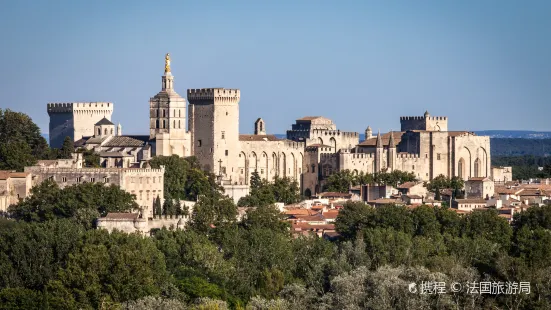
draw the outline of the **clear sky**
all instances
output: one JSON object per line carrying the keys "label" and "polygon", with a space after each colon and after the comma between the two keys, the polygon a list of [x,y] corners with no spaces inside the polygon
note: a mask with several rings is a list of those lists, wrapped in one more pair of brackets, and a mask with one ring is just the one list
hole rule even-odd
{"label": "clear sky", "polygon": [[242,133],[251,133],[257,116],[265,119],[268,133],[283,133],[301,116],[322,115],[333,119],[339,129],[363,132],[367,125],[382,131],[399,130],[399,117],[421,115],[428,110],[433,116],[450,116],[450,130],[513,129],[551,131],[551,1],[465,1],[358,1],[346,0],[210,1],[206,0],[188,1],[46,1],[0,1],[0,75],[1,107],[28,113],[46,134],[48,129],[47,102],[108,101],[115,103],[114,121],[122,123],[124,134],[148,134],[148,100],[160,90],[165,53],[171,53],[176,90],[184,97],[188,88],[223,87],[241,89],[240,128]]}

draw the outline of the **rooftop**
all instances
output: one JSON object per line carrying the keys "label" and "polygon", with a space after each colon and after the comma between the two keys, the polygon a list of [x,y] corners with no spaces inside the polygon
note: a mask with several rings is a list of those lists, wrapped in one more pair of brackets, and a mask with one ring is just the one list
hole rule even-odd
{"label": "rooftop", "polygon": [[111,121],[104,117],[105,118],[103,118],[94,125],[114,125]]}
{"label": "rooftop", "polygon": [[278,138],[274,135],[256,135],[244,134],[240,134],[239,137],[239,141],[280,141],[283,140]]}

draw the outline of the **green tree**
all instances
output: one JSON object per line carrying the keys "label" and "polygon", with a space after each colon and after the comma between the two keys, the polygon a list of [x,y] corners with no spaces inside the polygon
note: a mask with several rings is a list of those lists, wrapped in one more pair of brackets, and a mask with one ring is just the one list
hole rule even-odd
{"label": "green tree", "polygon": [[435,195],[435,200],[441,200],[441,191],[444,189],[450,188],[450,180],[446,177],[443,175],[439,175],[431,180],[430,182],[425,182],[424,186],[426,187],[428,191],[433,192]]}
{"label": "green tree", "polygon": [[10,206],[9,211],[13,218],[26,221],[46,221],[58,218],[75,218],[78,210],[91,210],[96,211],[88,221],[92,221],[99,216],[104,216],[109,212],[122,212],[126,211],[137,210],[138,206],[134,200],[134,196],[115,185],[106,186],[101,183],[84,183],[75,185],[60,189],[54,181],[47,180],[31,189],[31,195],[16,205]]}
{"label": "green tree", "polygon": [[[49,148],[47,142],[42,136],[39,128],[32,120],[29,116],[23,113],[15,112],[8,109],[4,110],[0,109],[0,146],[5,146],[9,145],[11,147],[0,148],[0,163],[4,162],[6,158],[14,158],[16,157],[8,155],[16,148],[18,155],[23,155],[20,162],[9,161],[2,169],[14,169],[19,170],[20,167],[28,164],[27,159],[32,156],[36,159],[48,159],[49,153]],[[21,148],[22,143],[28,145],[28,148]]]}
{"label": "green tree", "polygon": [[367,227],[372,223],[375,211],[372,207],[369,206],[362,202],[346,202],[337,217],[335,224],[336,229],[343,237],[347,239],[351,239],[355,238],[358,232]]}
{"label": "green tree", "polygon": [[32,150],[26,142],[22,141],[9,141],[5,143],[0,143],[0,170],[10,170],[23,171],[25,166],[33,166],[36,162],[36,158],[32,154]]}
{"label": "green tree", "polygon": [[100,155],[92,150],[88,150],[81,148],[80,148],[75,152],[80,153],[82,153],[83,158],[84,162],[84,166],[88,168],[99,168],[100,166]]}
{"label": "green tree", "polygon": [[153,211],[154,209],[154,214],[155,216],[159,216],[162,215],[162,207],[161,200],[159,196],[157,196],[154,202]]}
{"label": "green tree", "polygon": [[59,154],[59,158],[67,159],[72,158],[72,153],[74,153],[74,147],[73,140],[71,139],[72,138],[68,136],[66,137],[65,138],[62,147],[60,150]]}
{"label": "green tree", "polygon": [[237,209],[232,199],[216,191],[214,194],[210,195],[200,196],[198,201],[194,206],[190,225],[194,229],[201,232],[207,232],[213,228],[223,225],[233,223],[236,221]]}

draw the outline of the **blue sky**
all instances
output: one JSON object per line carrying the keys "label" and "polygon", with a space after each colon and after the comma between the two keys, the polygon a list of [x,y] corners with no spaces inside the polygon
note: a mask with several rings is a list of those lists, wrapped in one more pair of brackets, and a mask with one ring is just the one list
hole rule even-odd
{"label": "blue sky", "polygon": [[170,51],[176,90],[184,97],[188,88],[221,87],[241,89],[240,128],[242,133],[252,132],[255,118],[264,117],[269,133],[284,133],[297,118],[308,115],[322,115],[333,119],[339,129],[363,132],[367,125],[385,131],[399,129],[399,116],[422,115],[426,109],[434,116],[450,116],[450,130],[517,129],[551,131],[551,1],[313,1],[305,0],[285,1],[33,1],[1,1],[0,8],[0,87],[2,98],[0,107],[28,113],[44,131],[48,130],[47,102],[110,101],[115,103],[114,122],[122,122],[124,134],[148,133],[148,100],[160,90],[165,54]]}

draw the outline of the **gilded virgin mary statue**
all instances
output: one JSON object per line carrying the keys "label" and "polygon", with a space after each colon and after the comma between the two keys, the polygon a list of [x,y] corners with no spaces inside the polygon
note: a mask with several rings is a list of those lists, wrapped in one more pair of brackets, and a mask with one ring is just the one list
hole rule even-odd
{"label": "gilded virgin mary statue", "polygon": [[168,52],[165,57],[165,73],[169,73],[171,71],[170,68],[170,55]]}

